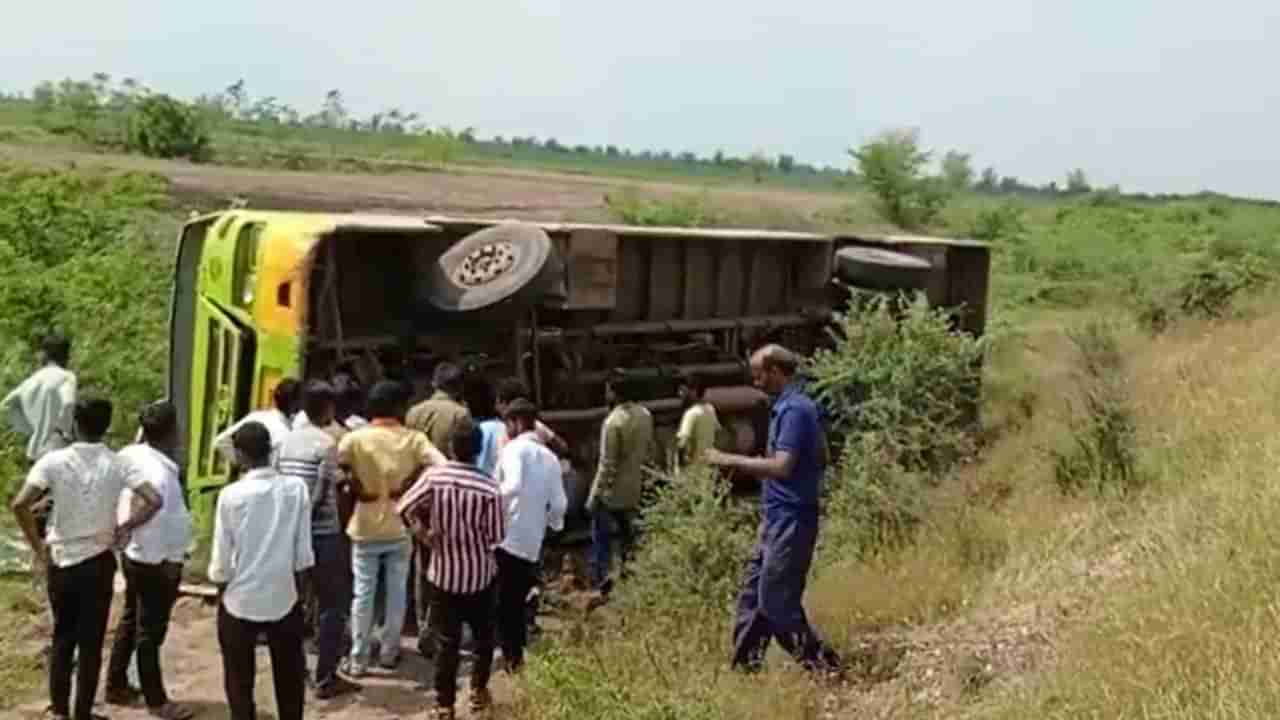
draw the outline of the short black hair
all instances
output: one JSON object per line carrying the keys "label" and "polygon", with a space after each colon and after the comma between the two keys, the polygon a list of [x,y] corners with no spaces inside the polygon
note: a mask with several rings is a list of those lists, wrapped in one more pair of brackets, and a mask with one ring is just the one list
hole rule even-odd
{"label": "short black hair", "polygon": [[272,445],[270,433],[264,425],[255,421],[245,423],[238,428],[232,436],[233,447],[251,463],[259,466],[267,464],[270,460]]}
{"label": "short black hair", "polygon": [[275,388],[273,392],[273,399],[275,408],[286,414],[291,414],[297,407],[300,388],[300,384],[295,378],[283,378]]}
{"label": "short black hair", "polygon": [[41,339],[40,348],[46,359],[51,361],[61,366],[67,365],[70,359],[71,347],[71,342],[66,336],[58,332],[53,332]]}
{"label": "short black hair", "polygon": [[471,422],[463,422],[457,424],[450,433],[449,442],[451,454],[455,460],[465,463],[472,463],[480,451],[483,441],[482,434],[477,425]]}
{"label": "short black hair", "polygon": [[332,385],[322,380],[310,380],[305,385],[302,393],[303,397],[303,409],[309,418],[318,418],[335,410],[336,398],[336,392]]}
{"label": "short black hair", "polygon": [[432,384],[435,389],[450,392],[455,392],[461,389],[463,377],[463,373],[460,367],[450,362],[442,362],[435,366],[433,373]]}
{"label": "short black hair", "polygon": [[335,410],[337,415],[344,418],[353,414],[362,413],[364,409],[365,399],[363,390],[359,383],[352,375],[343,373],[336,376],[333,385],[336,396],[335,403]]}
{"label": "short black hair", "polygon": [[512,377],[504,380],[500,382],[497,388],[497,401],[504,404],[507,404],[519,398],[527,398],[530,394],[527,387],[523,381],[518,378]]}
{"label": "short black hair", "polygon": [[374,418],[398,418],[404,413],[409,394],[401,382],[389,380],[383,380],[376,383],[370,391],[368,399],[368,408],[370,415]]}
{"label": "short black hair", "polygon": [[144,438],[148,441],[153,442],[164,439],[176,430],[178,425],[176,408],[171,402],[163,400],[149,404],[139,413],[139,423],[142,429]]}
{"label": "short black hair", "polygon": [[621,400],[625,402],[631,402],[636,400],[640,394],[640,383],[621,370],[614,370],[609,373],[607,381],[608,387],[612,388],[614,394]]}
{"label": "short black hair", "polygon": [[74,415],[76,426],[82,438],[91,442],[97,442],[105,435],[110,426],[113,413],[113,405],[109,400],[103,397],[88,395],[78,400],[75,406]]}
{"label": "short black hair", "polygon": [[507,405],[504,418],[536,419],[538,412],[538,408],[533,402],[526,398],[517,398]]}
{"label": "short black hair", "polygon": [[689,388],[695,398],[702,398],[706,392],[707,386],[706,378],[702,374],[694,372],[686,372],[681,375],[680,380],[680,384]]}

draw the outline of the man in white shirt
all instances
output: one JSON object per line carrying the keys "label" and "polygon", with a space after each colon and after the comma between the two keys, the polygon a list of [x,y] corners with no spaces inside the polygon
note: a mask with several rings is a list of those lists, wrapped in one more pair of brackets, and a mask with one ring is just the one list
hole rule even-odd
{"label": "man in white shirt", "polygon": [[[50,563],[46,581],[54,620],[49,675],[51,710],[54,719],[90,720],[101,667],[101,658],[112,598],[114,575],[117,565],[112,549],[153,516],[164,504],[160,496],[136,471],[101,442],[111,422],[112,404],[104,399],[79,399],[74,412],[76,442],[64,448],[47,453],[34,465],[12,505],[18,523],[31,546],[38,564]],[[33,508],[37,498],[46,491],[54,502],[45,537],[37,532]],[[127,486],[141,498],[140,506],[122,525],[117,522],[119,497]],[[75,707],[71,716],[70,698],[73,658],[77,667]]]}
{"label": "man in white shirt", "polygon": [[[109,704],[127,705],[137,700],[138,692],[128,686],[127,671],[135,650],[143,699],[152,715],[167,720],[185,720],[193,715],[191,709],[169,702],[160,669],[160,651],[178,595],[186,553],[192,538],[192,523],[179,478],[179,468],[173,459],[178,443],[177,409],[165,400],[145,407],[140,418],[143,442],[126,447],[119,454],[162,497],[163,509],[136,530],[122,554],[123,573],[126,580],[126,606],[117,626],[106,677],[106,699]],[[121,519],[127,518],[138,498],[131,490],[121,494],[119,509]]]}
{"label": "man in white shirt", "polygon": [[[26,456],[32,464],[48,452],[70,445],[73,433],[73,419],[77,388],[77,378],[68,368],[71,349],[70,340],[56,333],[45,338],[41,345],[42,367],[13,390],[0,403],[0,410],[13,430],[27,439]],[[44,534],[49,512],[47,497],[35,506],[39,534]]]}
{"label": "man in white shirt", "polygon": [[304,623],[299,598],[300,574],[314,566],[310,518],[310,498],[303,479],[279,475],[271,468],[272,440],[268,429],[258,422],[246,422],[236,431],[233,440],[238,465],[246,471],[239,480],[220,491],[215,516],[213,543],[208,576],[219,588],[218,637],[223,658],[224,680],[231,720],[255,720],[255,648],[258,635],[265,633],[270,652],[279,720],[303,720],[306,668],[303,645]]}
{"label": "man in white shirt", "polygon": [[504,540],[495,552],[499,569],[498,632],[505,668],[510,672],[517,672],[522,664],[527,632],[525,599],[536,581],[543,543],[547,529],[562,530],[567,505],[560,462],[537,436],[537,408],[528,399],[518,398],[506,406],[505,420],[511,440],[505,444],[499,456],[496,475],[503,501],[507,531]]}
{"label": "man in white shirt", "polygon": [[232,438],[239,429],[248,423],[253,422],[261,424],[270,434],[272,452],[270,460],[271,465],[275,464],[280,446],[288,434],[292,429],[299,403],[300,383],[292,378],[284,378],[273,391],[273,408],[252,411],[217,435],[214,440],[214,445],[227,461],[234,464],[235,454]]}

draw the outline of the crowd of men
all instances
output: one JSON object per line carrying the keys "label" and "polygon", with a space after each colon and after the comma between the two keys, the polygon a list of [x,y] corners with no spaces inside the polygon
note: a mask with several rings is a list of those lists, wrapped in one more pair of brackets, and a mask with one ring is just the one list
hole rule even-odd
{"label": "crowd of men", "polygon": [[[233,720],[254,719],[255,648],[263,637],[269,650],[279,719],[301,720],[308,683],[319,701],[355,693],[372,665],[391,671],[399,667],[403,624],[412,598],[420,654],[434,659],[435,718],[453,718],[461,648],[472,645],[469,705],[474,716],[492,706],[488,685],[497,649],[506,672],[519,673],[528,636],[528,601],[536,587],[547,533],[563,530],[567,504],[563,473],[571,447],[543,422],[523,383],[513,378],[479,394],[467,392],[461,368],[445,362],[435,367],[432,394],[415,405],[410,385],[384,379],[365,392],[351,376],[278,383],[272,408],[249,413],[215,437],[214,446],[234,467],[233,480],[218,493],[207,577],[218,586],[217,636],[223,659],[225,693]],[[49,664],[50,715],[91,720],[117,568],[126,580],[125,602],[108,663],[105,697],[109,705],[144,703],[152,715],[168,720],[186,720],[193,711],[168,698],[160,669],[161,650],[193,540],[180,469],[178,419],[174,405],[162,400],[141,409],[137,442],[115,453],[103,443],[114,416],[108,399],[78,394],[67,339],[53,335],[43,345],[44,366],[3,400],[0,411],[26,439],[30,469],[12,507],[45,577],[54,625]],[[765,346],[750,359],[754,383],[775,398],[765,457],[726,454],[715,449],[719,422],[699,377],[682,380],[686,410],[677,434],[677,464],[705,462],[764,480],[763,523],[738,603],[733,666],[756,671],[772,638],[811,670],[837,671],[841,661],[810,626],[800,602],[818,531],[818,501],[827,448],[817,408],[794,381],[797,357],[779,346]],[[613,546],[620,547],[620,580],[633,544],[645,464],[651,460],[654,420],[624,376],[606,385],[611,410],[601,426],[598,466],[585,504],[591,520],[590,580],[602,603],[612,590]],[[314,605],[315,670],[309,677],[304,653],[308,605]],[[140,689],[129,686],[127,670],[136,655]]]}

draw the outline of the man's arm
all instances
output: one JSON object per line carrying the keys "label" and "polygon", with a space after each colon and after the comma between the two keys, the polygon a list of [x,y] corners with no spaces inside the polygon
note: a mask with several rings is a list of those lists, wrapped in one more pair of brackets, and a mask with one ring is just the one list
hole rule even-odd
{"label": "man's arm", "polygon": [[393,500],[397,501],[407,493],[424,474],[426,469],[426,465],[421,465],[417,467],[398,483],[390,489],[389,497]]}
{"label": "man's arm", "polygon": [[705,456],[710,464],[735,470],[751,476],[777,480],[785,479],[791,475],[796,463],[796,453],[806,446],[805,442],[817,442],[821,439],[817,436],[807,437],[813,432],[802,423],[803,419],[794,411],[786,411],[776,420],[779,424],[774,450],[772,454],[766,457],[758,458],[709,450]]}
{"label": "man's arm", "polygon": [[48,562],[48,549],[43,539],[39,535],[33,510],[34,505],[41,495],[43,488],[39,487],[28,480],[11,503],[11,508],[18,524],[34,554],[37,564],[42,565]]}
{"label": "man's arm", "polygon": [[234,553],[234,539],[232,533],[232,525],[227,506],[224,502],[225,496],[220,496],[216,505],[210,562],[207,575],[208,579],[218,586],[220,595],[231,579],[232,568],[231,564]]}
{"label": "man's arm", "polygon": [[248,414],[246,416],[235,422],[216,436],[213,443],[215,448],[224,458],[230,464],[235,463],[235,455],[232,436],[249,418]]}
{"label": "man's arm", "polygon": [[54,419],[56,431],[60,434],[65,443],[70,444],[74,436],[74,410],[77,398],[77,378],[72,374],[58,389],[60,408],[59,416]]}
{"label": "man's arm", "polygon": [[563,476],[559,464],[555,462],[553,472],[549,474],[548,480],[551,484],[551,493],[547,518],[548,527],[557,532],[563,530],[564,524],[564,519],[567,509],[567,498],[564,491]]}
{"label": "man's arm", "polygon": [[163,505],[163,499],[153,486],[145,481],[135,487],[131,487],[133,495],[129,517],[116,528],[116,544],[122,544],[134,530],[150,521],[159,511]]}
{"label": "man's arm", "polygon": [[25,381],[5,396],[0,406],[9,424],[14,431],[24,436],[29,436],[33,431],[22,407],[21,399],[26,390],[28,381]]}
{"label": "man's arm", "polygon": [[685,466],[691,463],[691,459],[689,456],[689,446],[694,430],[694,413],[691,408],[683,414],[676,436],[677,456],[680,465]]}
{"label": "man's arm", "polygon": [[294,553],[294,568],[296,580],[299,588],[303,587],[306,572],[315,566],[315,559],[312,541],[311,509],[311,497],[304,483],[302,489],[302,500],[298,507],[299,519],[295,536]]}
{"label": "man's arm", "polygon": [[611,493],[618,474],[622,442],[622,434],[621,429],[606,419],[602,431],[599,466],[587,500],[586,506],[589,511],[594,509],[602,496],[606,496]]}

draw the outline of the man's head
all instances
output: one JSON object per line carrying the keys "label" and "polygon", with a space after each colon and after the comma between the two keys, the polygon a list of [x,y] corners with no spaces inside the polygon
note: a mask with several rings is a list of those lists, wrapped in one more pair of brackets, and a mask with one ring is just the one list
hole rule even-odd
{"label": "man's head", "polygon": [[273,392],[273,400],[275,408],[287,416],[291,416],[297,411],[299,403],[300,385],[298,381],[292,378],[285,378],[278,383]]}
{"label": "man's head", "polygon": [[519,398],[528,398],[529,394],[528,390],[524,383],[518,378],[512,378],[506,379],[499,383],[497,388],[496,407],[499,415],[505,418],[508,406],[514,401]]}
{"label": "man's head", "polygon": [[442,362],[436,366],[433,372],[432,383],[435,390],[442,392],[457,400],[461,395],[463,388],[463,374],[461,369],[455,364],[448,362]]}
{"label": "man's head", "polygon": [[139,420],[145,442],[155,448],[167,452],[172,451],[178,445],[178,422],[176,409],[174,405],[167,401],[156,401],[145,407],[140,413]]}
{"label": "man's head", "polygon": [[339,419],[344,420],[352,415],[361,414],[364,410],[365,398],[361,387],[354,377],[348,374],[339,374],[335,379],[333,385],[336,396],[335,403],[335,414]]}
{"label": "man's head", "polygon": [[335,411],[336,393],[332,385],[326,382],[318,380],[311,380],[306,383],[303,389],[302,407],[309,421],[317,427],[323,427],[329,425],[333,420]]}
{"label": "man's head", "polygon": [[368,410],[372,419],[402,419],[406,412],[409,394],[401,383],[394,381],[384,380],[376,383],[369,394],[368,403]]}
{"label": "man's head", "polygon": [[681,376],[679,391],[679,395],[685,407],[701,402],[705,398],[706,384],[705,379],[700,375],[696,373],[687,373]]}
{"label": "man's head", "polygon": [[536,405],[526,398],[521,397],[515,399],[507,405],[504,415],[504,421],[508,430],[508,436],[513,438],[521,434],[535,429],[538,411]]}
{"label": "man's head", "polygon": [[270,434],[265,426],[258,422],[254,421],[245,423],[236,430],[232,437],[233,444],[239,464],[246,469],[252,469],[269,466],[271,459],[272,444]]}
{"label": "man's head", "polygon": [[753,384],[759,389],[772,396],[779,395],[793,379],[799,367],[799,357],[791,351],[777,344],[769,344],[756,351],[752,356],[750,361]]}
{"label": "man's head", "polygon": [[462,463],[473,464],[481,449],[483,441],[481,432],[475,424],[468,422],[461,422],[452,431],[449,438],[450,451],[453,458],[457,461]]}
{"label": "man's head", "polygon": [[639,395],[639,383],[635,380],[630,378],[621,370],[613,370],[606,381],[605,392],[606,403],[611,406],[637,401]]}
{"label": "man's head", "polygon": [[40,348],[43,362],[55,364],[60,367],[68,367],[71,350],[71,341],[65,336],[56,332],[48,335],[41,341]]}
{"label": "man's head", "polygon": [[83,441],[93,443],[100,442],[110,427],[113,411],[112,403],[103,397],[87,396],[77,400],[74,411],[74,416],[77,438]]}

